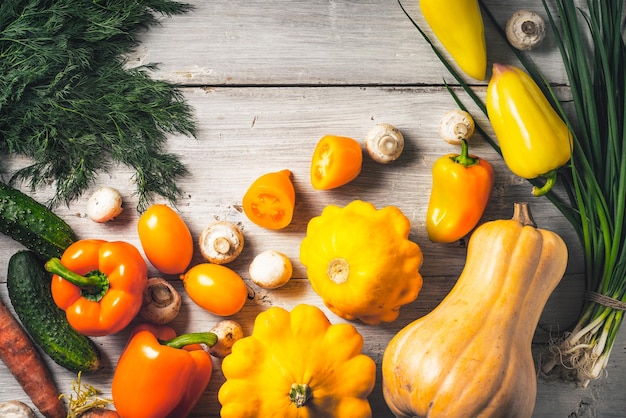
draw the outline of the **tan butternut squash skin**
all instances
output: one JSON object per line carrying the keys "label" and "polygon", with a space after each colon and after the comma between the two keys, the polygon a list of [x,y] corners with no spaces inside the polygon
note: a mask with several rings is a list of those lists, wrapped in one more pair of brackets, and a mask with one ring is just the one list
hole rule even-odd
{"label": "tan butternut squash skin", "polygon": [[498,417],[514,418],[531,417],[534,408],[536,395],[536,373],[531,351],[532,338],[542,311],[550,295],[563,276],[567,263],[567,246],[556,233],[524,225],[516,220],[498,220],[485,223],[476,230],[470,239],[465,267],[455,286],[442,302],[433,311],[409,324],[393,337],[384,353],[382,366],[384,398],[392,411],[397,417],[457,418]]}

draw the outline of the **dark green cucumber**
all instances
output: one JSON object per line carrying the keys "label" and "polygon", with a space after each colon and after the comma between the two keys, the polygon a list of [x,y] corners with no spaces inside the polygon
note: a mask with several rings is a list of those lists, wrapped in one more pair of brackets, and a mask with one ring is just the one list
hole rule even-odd
{"label": "dark green cucumber", "polygon": [[0,182],[0,232],[19,242],[45,259],[60,257],[68,246],[77,240],[76,235],[68,224],[44,205],[18,190]]}
{"label": "dark green cucumber", "polygon": [[7,286],[10,300],[16,313],[33,340],[50,358],[63,367],[74,372],[82,371],[89,372],[97,370],[100,366],[100,352],[92,340],[73,329],[67,321],[64,311],[57,307],[53,301],[50,288],[51,280],[51,275],[44,269],[43,262],[33,251],[23,250],[14,254],[9,260],[7,278]]}

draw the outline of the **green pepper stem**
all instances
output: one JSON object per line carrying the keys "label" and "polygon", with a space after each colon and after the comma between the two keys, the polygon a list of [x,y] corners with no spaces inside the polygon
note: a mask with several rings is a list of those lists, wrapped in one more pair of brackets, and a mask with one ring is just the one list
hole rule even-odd
{"label": "green pepper stem", "polygon": [[461,141],[461,152],[459,155],[451,156],[451,160],[455,163],[463,165],[465,167],[469,167],[474,165],[479,164],[479,158],[470,156],[469,153],[469,149],[468,145],[467,140],[463,139]]}
{"label": "green pepper stem", "polygon": [[178,336],[166,341],[160,341],[161,344],[169,347],[181,349],[188,345],[199,344],[204,344],[210,347],[214,346],[217,342],[218,338],[216,334],[212,332],[198,332],[196,333],[189,333]]}
{"label": "green pepper stem", "polygon": [[312,391],[309,385],[303,384],[293,383],[290,390],[289,395],[290,399],[295,405],[298,408],[305,406],[308,401],[312,396]]}
{"label": "green pepper stem", "polygon": [[108,290],[109,286],[109,281],[106,275],[98,270],[92,271],[83,276],[72,271],[63,265],[59,258],[54,257],[47,261],[44,267],[49,272],[57,275],[77,286],[81,288],[84,293],[101,298]]}
{"label": "green pepper stem", "polygon": [[543,186],[539,187],[535,186],[532,190],[533,196],[538,197],[542,196],[549,192],[556,182],[557,178],[557,172],[558,171],[554,170],[542,176],[547,179]]}

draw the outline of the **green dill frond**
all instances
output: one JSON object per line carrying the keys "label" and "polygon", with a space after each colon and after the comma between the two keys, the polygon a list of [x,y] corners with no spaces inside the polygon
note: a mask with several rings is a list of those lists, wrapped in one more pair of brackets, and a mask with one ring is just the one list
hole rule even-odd
{"label": "green dill frond", "polygon": [[158,24],[158,14],[169,16],[190,11],[192,6],[180,2],[159,0],[138,2],[124,0],[59,2],[48,0],[3,0],[0,4],[0,152],[4,154],[21,154],[34,160],[31,165],[12,174],[11,181],[24,181],[34,188],[53,183],[57,191],[49,204],[69,203],[80,196],[94,181],[99,172],[107,172],[115,161],[135,169],[139,210],[144,209],[156,193],[174,202],[180,193],[175,182],[188,173],[177,156],[164,151],[168,134],[180,134],[195,137],[196,124],[191,107],[185,103],[182,93],[176,86],[150,77],[151,66],[128,69],[124,67],[123,58],[136,47],[138,33]]}

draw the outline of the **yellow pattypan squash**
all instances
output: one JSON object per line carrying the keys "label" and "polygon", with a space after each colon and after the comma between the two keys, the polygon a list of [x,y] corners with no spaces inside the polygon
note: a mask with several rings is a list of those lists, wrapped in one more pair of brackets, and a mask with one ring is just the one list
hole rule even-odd
{"label": "yellow pattypan squash", "polygon": [[359,319],[365,323],[375,325],[382,321],[390,322],[396,319],[402,306],[415,300],[422,286],[422,277],[419,272],[423,259],[420,247],[409,239],[410,221],[397,207],[388,206],[378,210],[370,203],[357,200],[342,208],[334,205],[327,206],[320,215],[309,222],[306,235],[300,245],[300,260],[307,270],[307,275],[314,291],[321,296],[326,306],[334,313],[347,320]]}
{"label": "yellow pattypan squash", "polygon": [[233,345],[231,354],[224,358],[221,367],[226,380],[219,390],[218,399],[222,406],[220,414],[221,418],[294,418],[298,417],[319,418],[368,418],[372,416],[370,405],[367,398],[374,388],[376,376],[376,363],[362,352],[363,338],[353,326],[347,323],[331,324],[325,314],[315,306],[300,304],[290,312],[280,307],[272,307],[257,316],[252,334],[239,340]]}

